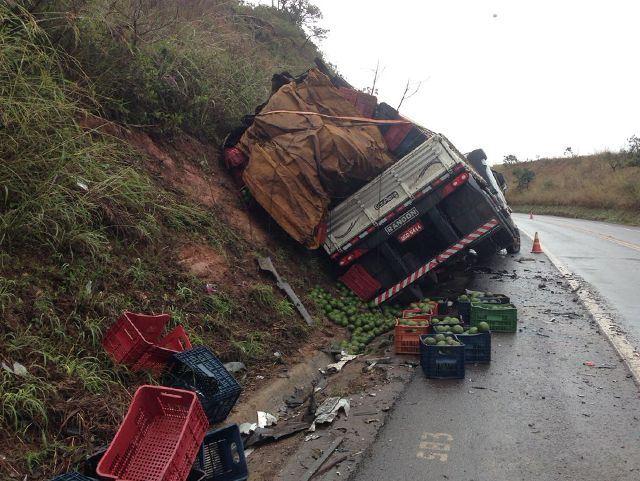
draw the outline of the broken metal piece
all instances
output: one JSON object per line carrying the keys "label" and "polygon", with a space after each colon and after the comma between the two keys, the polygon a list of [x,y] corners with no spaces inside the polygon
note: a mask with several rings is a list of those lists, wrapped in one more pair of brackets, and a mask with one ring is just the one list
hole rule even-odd
{"label": "broken metal piece", "polygon": [[356,359],[359,355],[354,355],[344,354],[338,362],[327,365],[326,370],[327,372],[332,373],[341,371],[345,364],[352,360]]}
{"label": "broken metal piece", "polygon": [[268,443],[275,442],[309,428],[309,423],[301,422],[289,422],[277,427],[265,428],[259,428],[245,441],[244,446],[248,447],[251,446],[257,446]]}
{"label": "broken metal piece", "polygon": [[269,256],[264,258],[258,258],[258,262],[260,269],[270,272],[275,277],[277,285],[281,290],[285,292],[308,325],[314,325],[314,321],[298,297],[293,290],[289,283],[283,280],[278,273]]}
{"label": "broken metal piece", "polygon": [[271,414],[266,412],[258,411],[257,414],[257,428],[264,428],[273,425],[277,424],[278,418]]}
{"label": "broken metal piece", "polygon": [[249,435],[257,429],[257,423],[250,423],[246,422],[239,425],[239,430],[242,435]]}
{"label": "broken metal piece", "polygon": [[311,432],[315,431],[317,424],[323,424],[332,423],[337,416],[340,410],[343,410],[348,417],[350,407],[350,403],[347,398],[335,397],[329,397],[319,406],[315,412],[315,418],[309,429]]}
{"label": "broken metal piece", "polygon": [[308,481],[312,479],[316,473],[324,463],[343,441],[343,437],[339,437],[327,448],[321,456],[317,459],[300,480],[301,481]]}

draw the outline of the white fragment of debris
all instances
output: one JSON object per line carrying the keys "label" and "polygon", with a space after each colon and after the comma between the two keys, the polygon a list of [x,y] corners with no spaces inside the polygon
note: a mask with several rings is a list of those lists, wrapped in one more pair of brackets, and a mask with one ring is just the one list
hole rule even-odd
{"label": "white fragment of debris", "polygon": [[77,181],[76,184],[79,188],[85,191],[85,192],[88,191],[88,185],[85,183],[81,181]]}
{"label": "white fragment of debris", "polygon": [[232,362],[225,363],[224,366],[227,371],[231,373],[240,372],[238,371],[246,370],[246,366],[244,363],[236,361],[232,361]]}
{"label": "white fragment of debris", "polygon": [[239,429],[241,434],[245,435],[249,435],[254,431],[255,431],[257,427],[257,423],[252,423],[246,422],[239,425]]}
{"label": "white fragment of debris", "polygon": [[264,376],[260,375],[257,375],[256,378],[258,380],[263,380],[265,379]]}
{"label": "white fragment of debris", "polygon": [[353,355],[342,353],[341,360],[335,363],[329,364],[326,368],[327,372],[338,372],[349,362],[357,358],[359,355]]}
{"label": "white fragment of debris", "polygon": [[252,447],[245,449],[244,452],[245,458],[247,458],[254,452],[254,448],[250,448]]}
{"label": "white fragment of debris", "polygon": [[310,432],[314,432],[317,424],[323,424],[332,423],[337,416],[340,410],[343,410],[348,417],[350,407],[350,403],[347,398],[335,397],[329,397],[316,409],[315,416],[316,416],[312,424],[309,429]]}
{"label": "white fragment of debris", "polygon": [[258,423],[257,421],[258,428],[264,428],[273,425],[277,424],[278,420],[276,416],[266,412],[258,411],[257,416]]}
{"label": "white fragment of debris", "polygon": [[281,352],[277,351],[276,350],[273,354],[273,356],[279,359],[282,358],[283,354]]}
{"label": "white fragment of debris", "polygon": [[306,442],[320,438],[321,436],[317,434],[308,434],[304,439],[305,443]]}
{"label": "white fragment of debris", "polygon": [[8,372],[9,372],[18,376],[24,377],[28,375],[29,374],[27,368],[23,365],[17,362],[13,362],[13,367],[11,367],[5,363],[3,362],[2,361],[1,367]]}

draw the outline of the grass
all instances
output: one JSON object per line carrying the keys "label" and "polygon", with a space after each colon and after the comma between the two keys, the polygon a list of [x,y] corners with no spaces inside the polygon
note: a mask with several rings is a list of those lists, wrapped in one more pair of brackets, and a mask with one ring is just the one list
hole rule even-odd
{"label": "grass", "polygon": [[515,212],[528,213],[532,211],[534,214],[549,215],[555,215],[563,217],[575,218],[593,220],[637,226],[640,226],[640,213],[638,212],[615,209],[595,209],[576,206],[551,206],[533,205],[530,204],[526,205],[511,205]]}
{"label": "grass", "polygon": [[[610,165],[626,155],[622,153],[603,152],[599,154],[569,158],[544,159],[512,165],[499,165],[496,169],[504,173],[509,186],[506,198],[515,209],[525,210],[533,205],[538,213],[548,213],[634,224],[640,224],[640,168],[629,165],[612,169]],[[528,188],[518,188],[514,171],[519,168],[526,168],[534,172],[535,176]]]}
{"label": "grass", "polygon": [[263,307],[274,307],[278,304],[272,287],[264,284],[256,284],[251,287],[249,291],[250,297],[256,301],[256,303]]}
{"label": "grass", "polygon": [[237,309],[235,303],[229,296],[224,293],[217,293],[206,296],[203,300],[203,306],[206,311],[211,313],[221,320],[229,319]]}
{"label": "grass", "polygon": [[266,353],[266,342],[270,336],[266,333],[252,332],[247,335],[245,339],[241,340],[231,340],[231,343],[238,351],[242,360],[246,362],[255,361],[264,357]]}
{"label": "grass", "polygon": [[293,304],[287,299],[282,299],[276,303],[275,309],[279,316],[285,318],[293,316],[295,312]]}

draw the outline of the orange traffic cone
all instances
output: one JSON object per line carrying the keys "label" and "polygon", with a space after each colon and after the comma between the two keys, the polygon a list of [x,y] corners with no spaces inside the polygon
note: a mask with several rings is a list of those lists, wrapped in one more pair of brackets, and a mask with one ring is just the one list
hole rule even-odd
{"label": "orange traffic cone", "polygon": [[538,232],[535,232],[535,234],[532,248],[531,253],[543,253],[540,243]]}
{"label": "orange traffic cone", "polygon": [[532,211],[530,211],[529,219],[532,220],[534,219]]}

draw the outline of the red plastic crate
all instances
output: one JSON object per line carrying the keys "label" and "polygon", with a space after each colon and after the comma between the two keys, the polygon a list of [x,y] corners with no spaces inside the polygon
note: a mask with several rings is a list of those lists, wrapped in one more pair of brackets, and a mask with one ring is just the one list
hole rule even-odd
{"label": "red plastic crate", "polygon": [[182,326],[178,326],[164,337],[161,337],[166,325],[170,319],[169,314],[153,315],[138,314],[125,311],[116,322],[106,333],[103,339],[102,345],[116,363],[125,364],[133,370],[140,370],[147,369],[157,372],[162,371],[173,354],[191,348],[191,344]]}
{"label": "red plastic crate", "polygon": [[[406,124],[393,125],[389,127],[387,131],[383,135],[385,141],[386,141],[388,149],[393,152],[395,151],[409,133],[415,126],[408,121]],[[399,116],[398,116],[398,120],[408,120]]]}
{"label": "red plastic crate", "polygon": [[201,444],[208,428],[208,421],[195,392],[158,386],[144,385],[137,389],[127,413],[117,433],[98,465],[96,471],[99,476],[110,480],[131,481],[186,481]]}
{"label": "red plastic crate", "polygon": [[420,336],[431,333],[431,326],[413,326],[403,325],[401,319],[397,319],[394,334],[394,348],[396,354],[420,354]]}
{"label": "red plastic crate", "polygon": [[372,118],[377,104],[377,98],[374,96],[369,94],[345,87],[340,87],[339,91],[342,96],[351,103],[362,116],[368,118]]}
{"label": "red plastic crate", "polygon": [[358,264],[354,264],[348,271],[339,278],[340,281],[348,287],[362,300],[367,301],[371,299],[380,288],[381,284],[372,276],[368,272],[365,268]]}
{"label": "red plastic crate", "polygon": [[415,308],[413,309],[406,309],[402,311],[402,319],[413,319],[426,320],[430,320],[432,316],[436,314],[437,309],[428,313],[424,313],[420,308]]}

